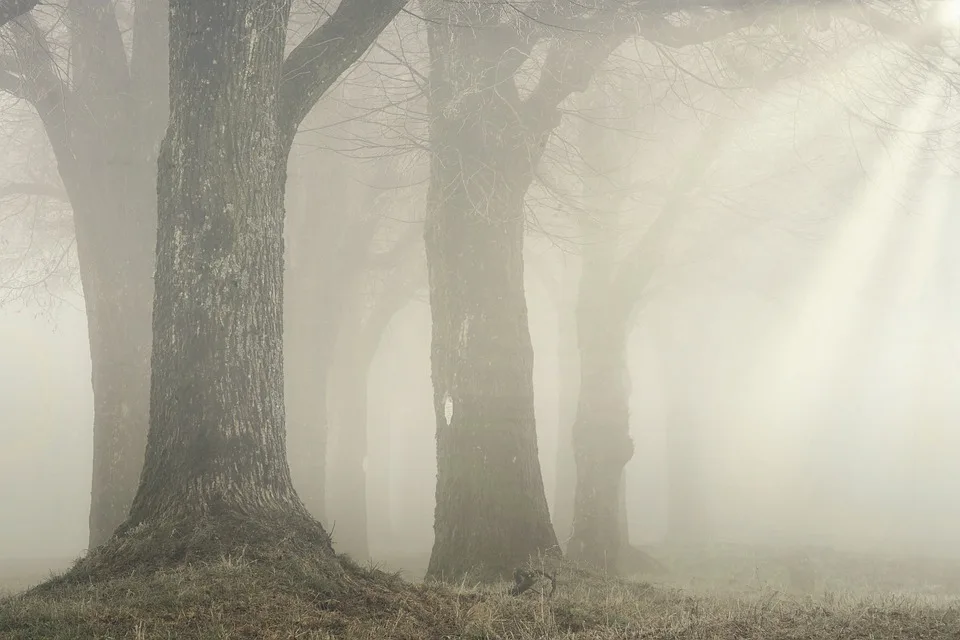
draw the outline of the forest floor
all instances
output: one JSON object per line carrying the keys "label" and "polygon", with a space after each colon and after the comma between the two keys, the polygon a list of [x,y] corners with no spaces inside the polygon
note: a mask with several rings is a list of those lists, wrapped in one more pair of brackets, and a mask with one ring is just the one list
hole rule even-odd
{"label": "forest floor", "polygon": [[[152,639],[393,638],[439,640],[443,638],[714,639],[905,639],[960,638],[960,564],[943,560],[899,559],[858,556],[819,549],[785,552],[745,547],[719,546],[709,548],[652,550],[671,572],[653,582],[602,578],[565,565],[558,570],[556,592],[551,598],[537,587],[516,598],[507,594],[508,585],[493,587],[455,586],[407,582],[394,575],[349,564],[344,579],[349,587],[342,597],[320,596],[310,581],[270,567],[234,559],[89,584],[63,584],[0,598],[0,639],[43,640],[110,638]],[[549,593],[550,583],[540,585]]]}

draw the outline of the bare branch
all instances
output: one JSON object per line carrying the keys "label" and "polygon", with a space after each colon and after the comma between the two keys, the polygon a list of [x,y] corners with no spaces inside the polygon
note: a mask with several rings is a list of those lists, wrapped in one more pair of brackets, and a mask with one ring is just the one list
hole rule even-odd
{"label": "bare branch", "polygon": [[721,38],[748,27],[756,22],[757,16],[753,11],[741,11],[734,13],[726,13],[705,21],[692,23],[687,26],[676,26],[660,16],[645,16],[639,25],[638,32],[641,37],[649,42],[661,44],[668,47],[675,48],[704,44]]}
{"label": "bare branch", "polygon": [[26,14],[39,4],[39,0],[0,0],[0,27]]}
{"label": "bare branch", "polygon": [[366,51],[406,4],[408,0],[342,0],[334,14],[302,41],[289,55],[283,66],[281,80],[281,125],[290,141],[303,119],[329,87]]}
{"label": "bare branch", "polygon": [[0,69],[0,91],[5,92],[19,99],[26,99],[26,94],[21,79],[15,75],[3,69]]}
{"label": "bare branch", "polygon": [[[23,183],[13,182],[0,186],[0,198],[12,196],[34,196],[52,199],[67,203],[70,202],[67,193],[61,188],[53,185],[38,183]],[[0,76],[0,81],[2,81],[2,76]]]}

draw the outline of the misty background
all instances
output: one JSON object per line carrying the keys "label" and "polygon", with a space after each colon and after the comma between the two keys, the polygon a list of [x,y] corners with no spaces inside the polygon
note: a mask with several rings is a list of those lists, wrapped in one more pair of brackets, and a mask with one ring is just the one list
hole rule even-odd
{"label": "misty background", "polygon": [[[916,135],[878,136],[872,127],[849,121],[841,97],[833,104],[792,86],[748,109],[688,207],[637,313],[630,341],[631,429],[637,452],[627,465],[627,506],[632,543],[663,543],[668,524],[668,432],[679,422],[688,428],[687,470],[697,491],[704,537],[707,541],[826,546],[855,551],[957,556],[960,531],[956,454],[960,447],[957,341],[960,222],[955,214],[960,185],[946,159],[925,154]],[[71,255],[55,268],[62,281],[21,296],[24,276],[0,281],[8,295],[0,298],[0,557],[68,558],[79,555],[87,546],[92,462],[92,390],[87,328]],[[422,287],[392,317],[375,353],[368,382],[368,504],[370,552],[372,558],[430,554],[437,469],[430,371],[430,313]],[[579,269],[577,234],[556,222],[557,195],[544,188],[528,204],[535,220],[527,239],[526,292],[535,359],[534,374],[539,453],[548,502],[556,501],[558,425],[562,418],[559,300]],[[625,173],[643,185],[663,181],[698,143],[700,106],[667,106],[661,118],[637,130],[638,155]],[[343,163],[349,183],[373,183],[367,166],[338,159],[346,141],[365,134],[344,124],[339,139],[328,132],[338,118],[320,109],[293,152],[302,176],[322,165]],[[0,199],[4,268],[31,261],[38,230],[9,199]],[[18,154],[4,152],[1,170],[16,178],[29,158],[46,155],[39,137],[15,119],[3,123],[5,140],[18,139]],[[639,197],[628,199],[620,213],[623,238],[648,228],[652,206]],[[950,105],[928,104],[919,92],[918,104],[899,109],[905,131],[944,117]],[[354,83],[324,99],[349,111],[370,98],[371,86],[360,72]],[[566,140],[562,134],[551,146],[554,171],[564,172],[558,151]],[[325,524],[336,533],[338,503],[330,503]],[[411,178],[403,188],[420,193],[424,185]],[[401,202],[398,192],[387,189],[380,199]],[[332,434],[327,457],[337,457],[337,438]],[[367,160],[390,143],[378,139]],[[328,492],[337,482],[328,466]]]}
{"label": "misty background", "polygon": [[[813,305],[820,327],[800,336],[783,335],[804,306],[802,281],[811,278],[828,246],[828,233],[802,234],[774,225],[726,238],[701,239],[713,246],[710,257],[681,259],[659,294],[642,310],[631,340],[631,430],[638,451],[627,467],[628,510],[633,543],[661,542],[666,522],[665,436],[670,411],[682,411],[700,435],[697,461],[712,538],[722,541],[829,545],[844,549],[955,556],[960,530],[960,512],[953,507],[960,485],[955,456],[960,447],[960,396],[957,392],[957,252],[960,230],[952,213],[960,188],[953,178],[939,180],[933,188],[943,193],[933,207],[896,215],[873,262],[878,268],[861,287],[842,295],[842,309]],[[55,304],[7,303],[0,312],[0,407],[0,557],[62,558],[77,556],[86,546],[92,452],[90,366],[85,317],[75,295]],[[410,301],[391,322],[371,368],[369,418],[388,432],[389,444],[373,439],[367,464],[388,467],[390,512],[370,511],[371,556],[427,554],[431,545],[436,462],[429,378],[429,310],[423,301]],[[527,290],[534,347],[538,433],[547,497],[554,498],[558,415],[557,314],[541,282],[528,272]],[[825,211],[799,211],[804,195],[785,199],[778,216],[826,216],[823,227],[838,226],[857,214],[840,198]],[[780,347],[796,355],[781,373],[785,387],[773,392],[769,375],[756,376],[750,367]],[[823,354],[824,334],[851,312],[852,327],[832,353]],[[906,291],[896,285],[911,258],[927,264]],[[803,359],[828,358],[830,370],[803,380]]]}

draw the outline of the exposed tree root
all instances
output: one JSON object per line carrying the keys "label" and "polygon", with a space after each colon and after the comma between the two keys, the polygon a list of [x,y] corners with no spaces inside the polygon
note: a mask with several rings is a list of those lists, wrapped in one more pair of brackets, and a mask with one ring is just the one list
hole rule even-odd
{"label": "exposed tree root", "polygon": [[123,527],[105,544],[91,551],[62,576],[46,583],[42,588],[55,587],[62,583],[96,581],[149,573],[181,566],[234,559],[263,564],[309,576],[313,581],[329,582],[325,591],[335,592],[343,573],[341,565],[333,550],[330,538],[319,523],[299,514],[275,514],[270,517],[253,517],[233,511],[220,511],[214,516],[183,517],[154,523],[148,522],[129,528]]}

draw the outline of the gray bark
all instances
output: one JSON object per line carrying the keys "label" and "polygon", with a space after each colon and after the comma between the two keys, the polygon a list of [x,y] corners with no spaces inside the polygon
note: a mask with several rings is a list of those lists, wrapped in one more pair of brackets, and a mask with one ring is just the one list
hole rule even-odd
{"label": "gray bark", "polygon": [[[533,358],[524,293],[522,253],[524,222],[522,197],[527,184],[491,186],[505,176],[530,174],[528,168],[510,167],[518,152],[479,142],[482,116],[488,124],[494,116],[490,111],[453,121],[437,118],[431,133],[435,156],[428,206],[426,236],[433,332],[431,357],[437,427],[438,464],[434,546],[427,575],[456,579],[475,571],[482,577],[506,577],[531,556],[558,546],[548,513],[538,456],[533,397]],[[502,170],[504,175],[491,175],[491,166]]]}
{"label": "gray bark", "polygon": [[431,145],[433,150],[425,235],[433,326],[431,361],[437,429],[438,470],[434,545],[427,575],[457,579],[470,572],[481,578],[504,578],[536,553],[560,553],[550,520],[537,451],[532,378],[533,361],[523,280],[524,198],[551,131],[560,123],[559,104],[573,92],[583,90],[597,65],[621,39],[578,37],[574,42],[554,42],[536,87],[522,98],[514,76],[539,38],[535,25],[519,28],[503,20],[498,5],[464,6],[424,2],[429,11]]}
{"label": "gray bark", "polygon": [[171,115],[159,162],[159,219],[153,331],[154,342],[149,435],[141,484],[130,514],[131,525],[175,515],[199,516],[217,507],[261,517],[276,513],[308,515],[292,486],[286,458],[282,385],[283,197],[288,149],[278,122],[278,90],[289,3],[172,1],[170,16]]}
{"label": "gray bark", "polygon": [[[245,520],[310,522],[308,512],[293,488],[285,450],[282,343],[284,190],[289,149],[301,114],[364,49],[402,5],[397,3],[346,2],[318,31],[326,34],[320,45],[308,36],[308,64],[297,75],[288,70],[305,55],[298,46],[284,65],[283,54],[290,0],[266,3],[255,0],[172,1],[170,15],[170,51],[171,115],[159,162],[159,214],[149,433],[141,482],[127,524],[167,522],[233,513]],[[369,9],[362,23],[355,11]]]}

